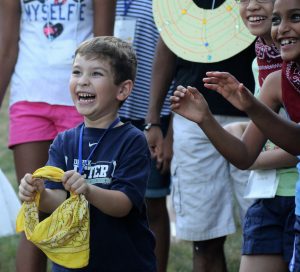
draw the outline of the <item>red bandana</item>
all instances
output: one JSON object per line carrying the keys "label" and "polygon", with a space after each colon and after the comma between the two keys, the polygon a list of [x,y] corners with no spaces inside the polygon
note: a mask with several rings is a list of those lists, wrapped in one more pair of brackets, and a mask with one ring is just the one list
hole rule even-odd
{"label": "red bandana", "polygon": [[264,43],[261,38],[258,38],[255,44],[255,48],[256,52],[258,66],[259,68],[259,83],[261,87],[262,85],[264,80],[269,74],[273,72],[281,69],[282,64],[282,60],[280,54],[280,52],[273,43],[271,46],[264,44]]}
{"label": "red bandana", "polygon": [[294,62],[283,62],[282,71],[282,97],[283,103],[291,119],[292,120],[298,123],[300,122],[300,71],[298,65]]}

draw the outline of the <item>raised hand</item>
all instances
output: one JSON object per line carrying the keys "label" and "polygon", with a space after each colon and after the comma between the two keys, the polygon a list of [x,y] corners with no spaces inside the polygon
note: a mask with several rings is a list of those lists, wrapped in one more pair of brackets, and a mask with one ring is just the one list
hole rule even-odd
{"label": "raised hand", "polygon": [[206,101],[200,92],[196,88],[188,86],[187,88],[179,85],[174,93],[170,98],[171,104],[171,109],[176,113],[181,115],[186,118],[199,124],[201,123],[206,116],[210,113],[208,105]]}
{"label": "raised hand", "polygon": [[204,85],[207,89],[214,90],[220,94],[234,106],[242,111],[246,111],[252,104],[254,98],[251,92],[241,83],[233,76],[229,73],[225,72],[206,72],[207,77],[203,79]]}

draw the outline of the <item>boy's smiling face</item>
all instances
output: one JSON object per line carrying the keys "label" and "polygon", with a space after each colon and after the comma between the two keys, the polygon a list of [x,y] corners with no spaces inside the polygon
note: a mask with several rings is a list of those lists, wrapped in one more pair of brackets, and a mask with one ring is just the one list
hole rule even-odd
{"label": "boy's smiling face", "polygon": [[83,115],[86,121],[96,121],[99,119],[106,119],[110,116],[115,116],[119,108],[120,102],[119,92],[122,87],[122,83],[118,85],[115,84],[111,66],[109,61],[100,59],[87,58],[78,54],[75,58],[73,65],[70,81],[70,90],[72,98],[78,112]]}
{"label": "boy's smiling face", "polygon": [[263,38],[268,44],[272,44],[271,34],[272,18],[272,14],[274,2],[273,0],[270,0],[264,3],[260,3],[254,0],[255,1],[251,0],[247,3],[240,3],[239,12],[240,10],[240,15],[245,25],[249,30],[252,35]]}
{"label": "boy's smiling face", "polygon": [[272,26],[272,37],[274,41],[280,49],[282,59],[286,61],[295,61],[300,65],[300,0],[276,0],[274,7],[273,13]]}

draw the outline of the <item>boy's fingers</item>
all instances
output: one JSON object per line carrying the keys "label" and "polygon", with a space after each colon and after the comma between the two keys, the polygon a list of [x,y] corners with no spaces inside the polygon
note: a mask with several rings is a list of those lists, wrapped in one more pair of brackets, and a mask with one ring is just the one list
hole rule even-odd
{"label": "boy's fingers", "polygon": [[72,175],[75,175],[73,174],[77,172],[74,170],[69,170],[71,171],[67,171],[63,174],[62,181],[63,183],[67,181]]}

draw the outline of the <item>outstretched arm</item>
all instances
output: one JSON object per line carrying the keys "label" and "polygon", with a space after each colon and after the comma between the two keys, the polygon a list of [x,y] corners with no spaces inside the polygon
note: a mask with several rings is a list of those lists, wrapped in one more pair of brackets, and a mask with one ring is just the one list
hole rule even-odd
{"label": "outstretched arm", "polygon": [[260,152],[266,140],[262,133],[258,130],[254,124],[250,122],[246,129],[246,130],[241,139],[241,140],[227,132],[215,119],[209,109],[208,105],[203,97],[196,88],[190,87],[185,88],[179,85],[171,98],[171,107],[173,111],[198,124],[221,154],[229,161],[237,167],[241,169],[246,169],[251,166]]}
{"label": "outstretched arm", "polygon": [[0,72],[0,106],[1,106],[5,93],[10,81],[14,68],[17,59],[18,51],[19,30],[20,22],[20,15],[21,11],[20,6],[20,0],[0,0]]}
{"label": "outstretched arm", "polygon": [[248,115],[253,121],[256,125],[270,140],[283,149],[290,153],[294,155],[300,155],[300,125],[292,121],[283,119],[269,108],[259,101],[255,100],[251,106],[247,110]]}
{"label": "outstretched arm", "polygon": [[269,97],[273,94],[273,89],[276,89],[276,95],[281,97],[281,88],[278,94],[279,85],[280,87],[282,82],[278,79],[281,78],[281,71],[277,71],[272,73],[265,79],[259,100],[254,97],[249,90],[236,80],[233,76],[228,73],[220,72],[207,72],[207,78],[203,79],[207,88],[218,92],[232,104],[239,109],[246,112],[251,119],[264,135],[281,148],[294,155],[300,155],[300,146],[299,142],[300,134],[300,125],[288,120],[282,118],[274,112],[274,108],[268,104]]}

